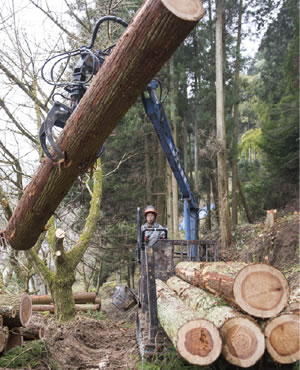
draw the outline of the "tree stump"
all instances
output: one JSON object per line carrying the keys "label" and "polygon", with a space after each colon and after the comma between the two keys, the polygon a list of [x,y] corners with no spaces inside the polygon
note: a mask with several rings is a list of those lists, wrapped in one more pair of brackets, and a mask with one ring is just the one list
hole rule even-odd
{"label": "tree stump", "polygon": [[222,342],[218,329],[210,322],[202,318],[200,314],[186,306],[176,295],[163,281],[156,279],[158,317],[161,325],[179,354],[190,363],[202,366],[211,364],[218,358],[221,352]]}
{"label": "tree stump", "polygon": [[277,218],[278,218],[278,214],[276,209],[272,209],[274,210],[267,210],[267,214],[265,222],[265,230],[269,230],[273,227],[275,223]]}
{"label": "tree stump", "polygon": [[223,343],[222,350],[222,354],[229,363],[242,367],[248,367],[254,365],[262,356],[265,350],[265,343],[264,336],[260,327],[256,324],[252,318],[241,314],[228,305],[228,303],[219,297],[216,297],[200,288],[195,287],[175,276],[173,276],[166,282],[169,288],[173,290],[185,304],[197,312],[205,319],[213,323],[220,331]]}
{"label": "tree stump", "polygon": [[264,264],[248,264],[240,262],[217,262],[213,263],[191,262],[180,262],[175,269],[176,275],[189,283],[211,292],[216,295],[220,295],[230,302],[232,302],[245,312],[252,316],[263,318],[270,318],[282,311],[286,305],[289,297],[289,289],[287,281],[281,272],[274,267]]}

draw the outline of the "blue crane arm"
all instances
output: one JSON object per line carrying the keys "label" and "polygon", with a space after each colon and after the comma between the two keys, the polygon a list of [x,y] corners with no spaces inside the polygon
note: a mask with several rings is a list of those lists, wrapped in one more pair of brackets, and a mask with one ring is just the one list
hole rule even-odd
{"label": "blue crane arm", "polygon": [[152,80],[148,85],[147,90],[142,94],[142,99],[146,112],[154,127],[163,150],[178,184],[184,204],[185,236],[186,240],[198,240],[198,204],[192,191],[186,175],[180,161],[179,155],[179,151],[174,142],[171,129],[164,108],[162,104],[156,96],[156,90],[158,87],[158,83],[156,80]]}

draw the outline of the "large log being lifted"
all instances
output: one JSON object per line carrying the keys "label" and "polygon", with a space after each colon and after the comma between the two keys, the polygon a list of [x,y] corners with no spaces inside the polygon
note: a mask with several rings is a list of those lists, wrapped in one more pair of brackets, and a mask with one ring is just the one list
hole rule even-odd
{"label": "large log being lifted", "polygon": [[201,318],[200,314],[186,306],[176,295],[163,281],[156,279],[157,297],[157,305],[159,322],[172,342],[180,356],[192,364],[203,366],[213,363],[220,356],[222,345],[222,341],[218,329],[211,322]]}
{"label": "large log being lifted", "polygon": [[214,263],[184,262],[180,262],[176,267],[176,275],[180,277],[184,280],[194,285],[219,295],[232,302],[250,315],[262,318],[269,318],[274,316],[281,312],[288,302],[289,294],[289,289],[287,281],[281,272],[274,267],[264,264],[248,264],[240,262],[218,262]]}
{"label": "large log being lifted", "polygon": [[194,286],[186,282],[175,276],[173,276],[166,281],[169,288],[173,290],[185,304],[197,312],[205,319],[213,323],[220,331],[223,343],[222,350],[222,354],[229,363],[242,367],[248,367],[254,365],[262,356],[265,350],[265,343],[264,336],[260,327],[256,324],[252,318],[241,314],[228,305],[228,303],[219,297],[216,297],[200,288]]}
{"label": "large log being lifted", "polygon": [[95,76],[91,85],[67,123],[58,141],[58,145],[65,155],[64,163],[53,163],[48,157],[43,161],[19,202],[2,235],[15,250],[28,250],[34,245],[49,219],[53,214],[79,175],[93,165],[100,148],[128,110],[136,101],[148,84],[185,39],[203,15],[203,8],[200,0],[146,0],[103,65]]}

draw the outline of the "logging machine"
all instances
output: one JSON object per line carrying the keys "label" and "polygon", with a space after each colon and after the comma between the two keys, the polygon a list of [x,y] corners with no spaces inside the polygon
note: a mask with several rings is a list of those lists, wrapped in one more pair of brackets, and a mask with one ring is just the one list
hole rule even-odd
{"label": "logging machine", "polygon": [[[204,240],[198,240],[198,229],[199,209],[185,173],[180,162],[179,152],[175,144],[162,102],[162,88],[160,82],[154,79],[150,82],[142,95],[142,100],[145,110],[153,125],[164,152],[178,184],[184,204],[184,218],[185,240],[167,240],[167,229],[158,229],[165,233],[165,239],[157,240],[153,245],[145,240],[144,234],[147,230],[141,231],[141,221],[140,208],[137,209],[137,261],[140,266],[140,276],[137,296],[129,287],[118,286],[114,292],[113,303],[125,311],[138,303],[136,332],[141,358],[153,356],[165,339],[158,322],[155,279],[158,278],[164,281],[174,274],[174,268],[176,261],[185,260],[206,261],[218,259],[216,247],[214,241]],[[54,103],[41,127],[39,135],[41,146],[46,155],[53,161],[58,162],[64,159],[64,154],[57,145],[54,138],[56,129],[63,129],[68,119],[85,93],[88,85],[92,78],[96,74],[115,45],[111,45],[107,49],[93,51],[97,33],[102,23],[110,21],[127,28],[127,23],[120,18],[113,16],[106,16],[99,19],[95,26],[90,44],[70,52],[63,53],[55,56],[46,61],[42,69],[42,77],[48,83],[56,87],[63,87],[70,97],[56,93],[51,97]],[[59,73],[55,73],[57,68],[62,62],[66,62],[65,69],[73,56],[80,56],[73,72],[73,81],[65,83],[58,80],[55,76],[61,73],[62,68],[59,69]],[[46,79],[44,71],[49,62],[53,64],[50,70],[50,79]],[[70,107],[57,100],[58,95],[70,100]],[[98,158],[103,152],[104,146],[98,151]]]}

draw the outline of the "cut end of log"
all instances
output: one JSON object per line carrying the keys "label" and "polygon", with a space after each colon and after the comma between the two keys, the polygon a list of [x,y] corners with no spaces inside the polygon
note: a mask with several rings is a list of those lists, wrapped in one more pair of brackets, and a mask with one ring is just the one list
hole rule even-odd
{"label": "cut end of log", "polygon": [[218,329],[209,321],[202,319],[194,320],[187,323],[180,328],[178,332],[178,336],[177,349],[182,357],[192,364],[203,366],[213,363],[220,355],[222,347],[222,341]]}
{"label": "cut end of log", "polygon": [[64,239],[65,235],[65,233],[63,229],[58,228],[57,230],[56,228],[55,235],[57,239]]}
{"label": "cut end of log", "polygon": [[241,309],[251,315],[262,318],[270,318],[280,313],[287,304],[289,293],[288,282],[280,271],[271,266],[263,264],[253,264],[245,267],[237,274],[233,288],[234,299],[237,305],[239,305]]}
{"label": "cut end of log", "polygon": [[32,315],[32,301],[30,296],[26,294],[24,294],[21,299],[20,310],[20,321],[23,327],[26,327],[29,323],[31,319]]}
{"label": "cut end of log", "polygon": [[265,330],[266,344],[267,349],[272,358],[276,361],[282,364],[287,364],[295,362],[300,360],[300,326],[299,315],[288,314],[286,315],[282,315],[270,320],[266,326]]}
{"label": "cut end of log", "polygon": [[236,318],[232,318],[225,322],[221,329],[221,333],[223,341],[223,350],[222,352],[226,360],[230,363],[244,368],[252,366],[261,358],[265,350],[265,343],[264,336],[260,328],[253,322],[246,318],[238,317]]}
{"label": "cut end of log", "polygon": [[196,21],[200,20],[203,16],[204,15],[204,11],[202,3],[200,0],[184,0],[186,1],[178,0],[161,0],[161,1],[168,10],[179,18],[189,21]]}

